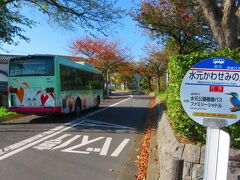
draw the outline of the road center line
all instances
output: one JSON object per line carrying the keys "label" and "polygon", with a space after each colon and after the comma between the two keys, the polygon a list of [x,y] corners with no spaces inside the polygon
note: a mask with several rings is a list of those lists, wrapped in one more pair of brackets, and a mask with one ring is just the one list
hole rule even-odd
{"label": "road center line", "polygon": [[0,149],[0,160],[2,160],[11,156],[26,149],[31,147],[48,139],[65,131],[66,131],[71,128],[77,126],[79,122],[87,118],[96,114],[104,111],[119,104],[124,102],[133,98],[133,97],[131,94],[130,97],[121,101],[104,108],[91,113],[81,118],[77,118],[77,119],[60,126],[54,128],[50,130],[34,136],[30,138],[24,140],[9,146],[2,149]]}

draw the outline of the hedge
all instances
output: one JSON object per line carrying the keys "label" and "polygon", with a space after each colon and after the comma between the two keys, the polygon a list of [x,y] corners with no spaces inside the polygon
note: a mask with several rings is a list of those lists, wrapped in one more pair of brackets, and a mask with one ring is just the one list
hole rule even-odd
{"label": "hedge", "polygon": [[[200,61],[207,58],[212,57],[224,57],[240,62],[240,48],[234,50],[225,49],[212,52],[204,53],[193,53],[189,55],[178,55],[170,57],[168,68],[168,73],[169,77],[167,89],[167,103],[168,115],[171,124],[175,133],[179,136],[181,136],[197,144],[204,144],[206,136],[206,128],[196,123],[192,120],[189,117],[185,112],[181,104],[180,99],[180,88],[182,80],[187,71],[195,64]],[[233,147],[240,148],[240,122],[223,129],[230,134],[231,138],[231,142]]]}

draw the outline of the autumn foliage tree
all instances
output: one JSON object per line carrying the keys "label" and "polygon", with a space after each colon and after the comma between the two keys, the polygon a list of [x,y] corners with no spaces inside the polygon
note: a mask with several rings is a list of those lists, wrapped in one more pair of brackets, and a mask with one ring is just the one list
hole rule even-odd
{"label": "autumn foliage tree", "polygon": [[159,93],[161,91],[160,78],[161,76],[167,68],[168,61],[167,57],[165,53],[160,51],[156,52],[153,51],[146,60],[147,66],[151,69],[153,74],[156,79],[157,85],[157,89]]}
{"label": "autumn foliage tree", "polygon": [[143,0],[140,5],[132,14],[133,19],[137,21],[139,26],[150,32],[151,37],[160,38],[164,42],[170,41],[174,42],[178,49],[178,54],[187,54],[196,51],[198,51],[216,47],[216,44],[209,28],[207,22],[199,5],[196,4],[194,0]]}
{"label": "autumn foliage tree", "polygon": [[151,68],[147,62],[145,61],[139,61],[141,62],[136,62],[136,72],[137,72],[142,76],[141,85],[144,89],[149,89],[147,90],[151,91],[153,90],[152,86],[152,82],[154,75],[154,74]]}
{"label": "autumn foliage tree", "polygon": [[109,75],[110,75],[118,70],[118,69],[124,62],[128,60],[128,56],[126,52],[127,50],[120,47],[120,43],[117,41],[108,41],[107,39],[103,38],[104,39],[96,38],[84,37],[74,41],[70,46],[70,48],[72,51],[74,55],[78,55],[85,56],[87,57],[87,61],[92,64],[100,70],[101,70],[105,79],[106,88],[107,92],[107,97],[109,94],[109,89],[108,85],[109,81]]}
{"label": "autumn foliage tree", "polygon": [[135,66],[135,62],[133,61],[129,61],[122,63],[119,67],[117,71],[117,74],[118,72],[120,82],[124,85],[124,89],[126,89],[128,85],[132,83],[134,79]]}

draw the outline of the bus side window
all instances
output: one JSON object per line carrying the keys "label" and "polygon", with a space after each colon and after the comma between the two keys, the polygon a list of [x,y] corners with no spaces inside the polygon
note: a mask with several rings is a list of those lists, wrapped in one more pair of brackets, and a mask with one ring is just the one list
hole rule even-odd
{"label": "bus side window", "polygon": [[62,65],[60,65],[60,76],[61,86],[61,90],[64,91],[71,90],[72,88],[71,72],[70,68]]}

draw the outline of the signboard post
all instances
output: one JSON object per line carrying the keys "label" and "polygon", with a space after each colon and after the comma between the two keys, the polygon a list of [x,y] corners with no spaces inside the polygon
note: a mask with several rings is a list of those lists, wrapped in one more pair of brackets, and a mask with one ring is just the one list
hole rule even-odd
{"label": "signboard post", "polygon": [[135,72],[134,77],[137,82],[137,90],[141,89],[140,88],[139,84],[141,77],[142,76],[138,73],[136,73]]}
{"label": "signboard post", "polygon": [[184,78],[181,85],[181,90],[180,94],[183,107],[187,114],[196,122],[207,127],[207,134],[205,158],[204,175],[204,180],[222,180],[227,179],[227,173],[230,139],[229,134],[219,129],[222,127],[226,127],[240,120],[240,101],[238,98],[238,92],[237,90],[240,86],[240,64],[232,60],[225,58],[209,58],[199,62],[189,69]]}

